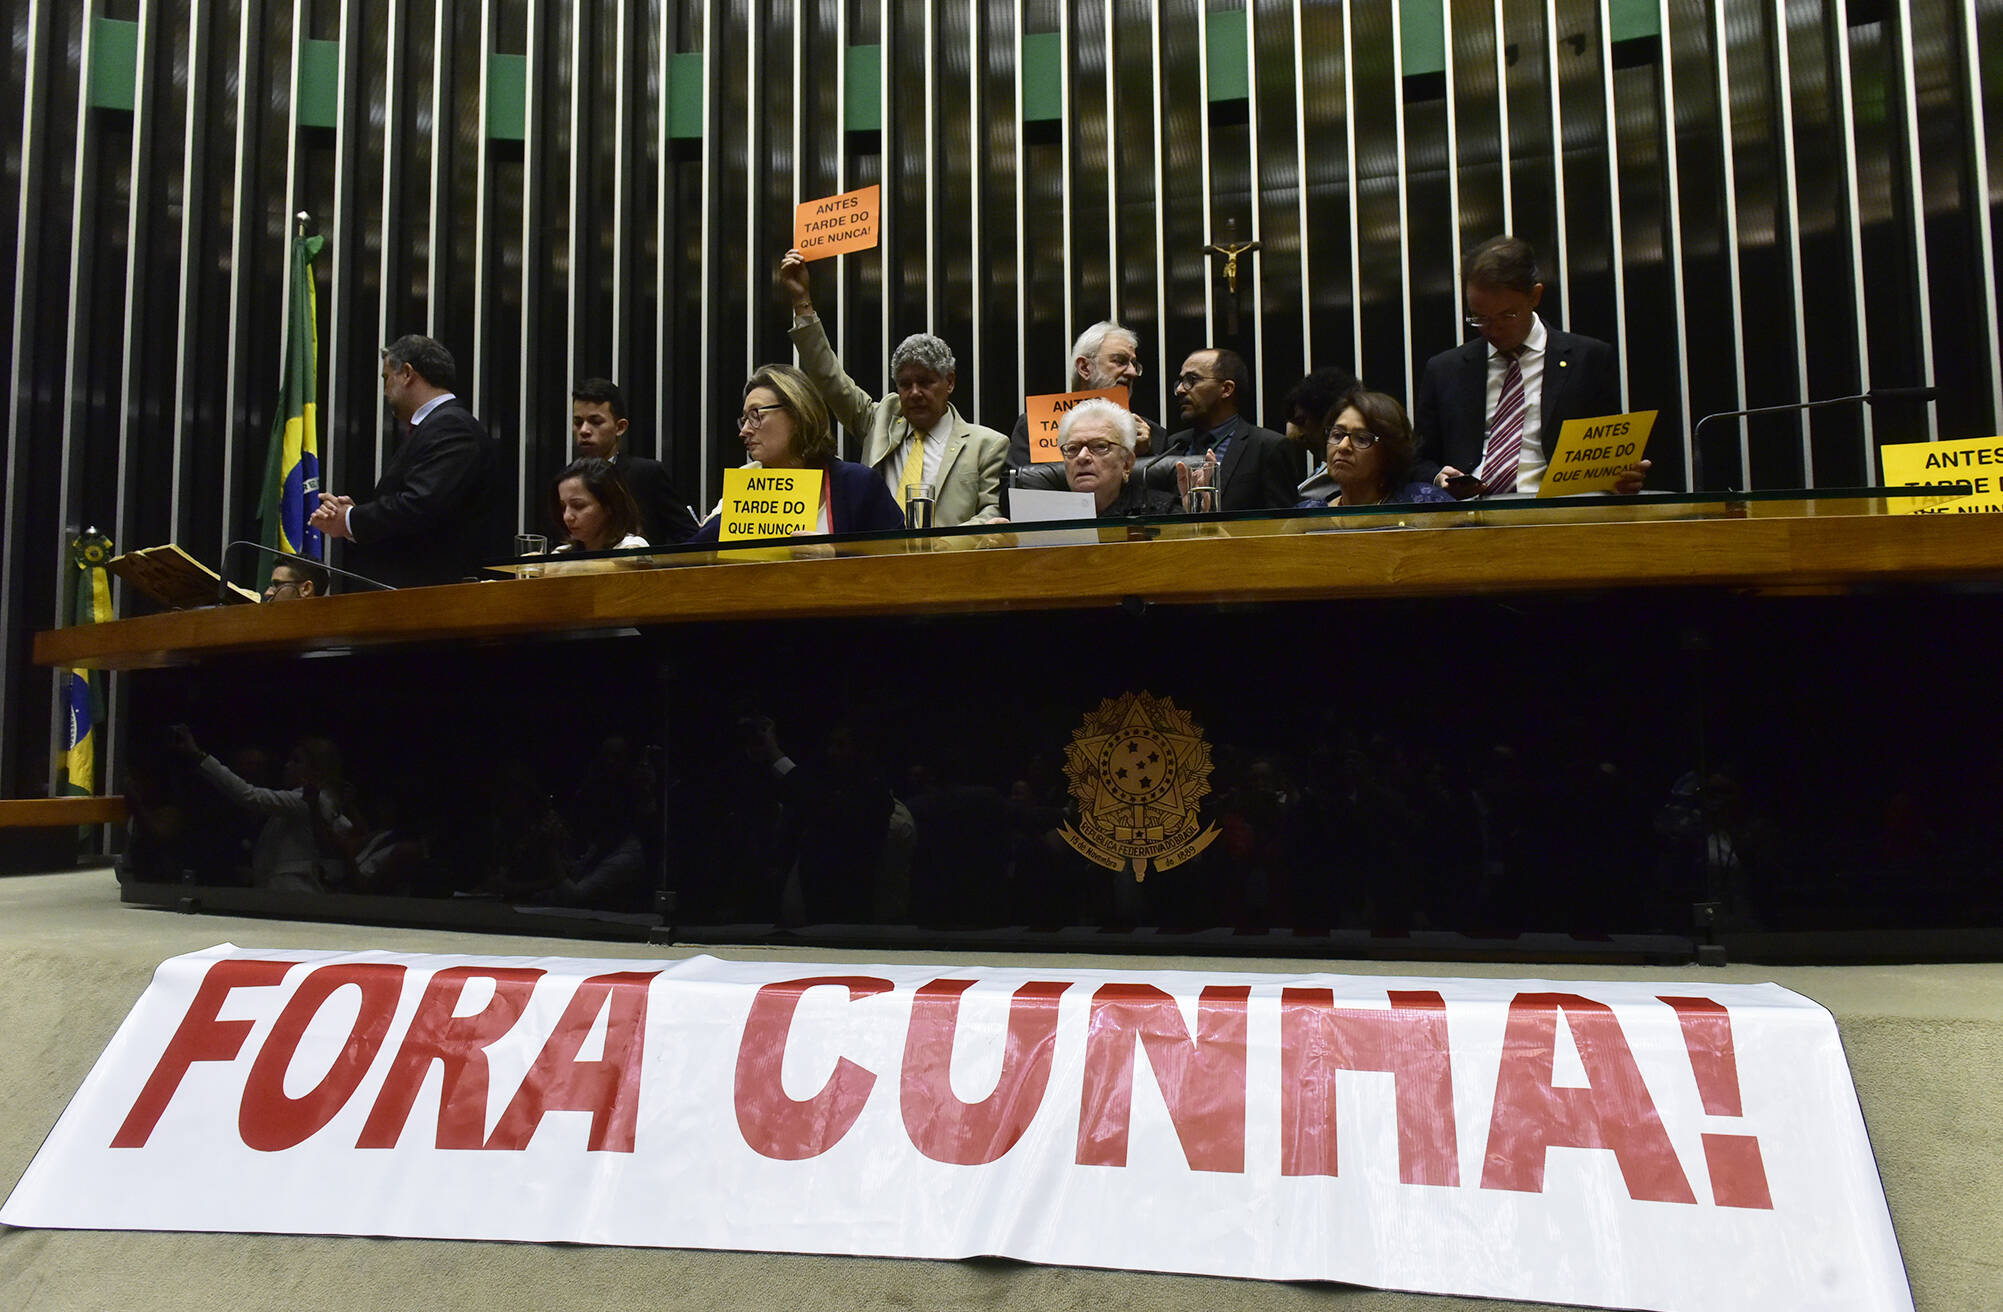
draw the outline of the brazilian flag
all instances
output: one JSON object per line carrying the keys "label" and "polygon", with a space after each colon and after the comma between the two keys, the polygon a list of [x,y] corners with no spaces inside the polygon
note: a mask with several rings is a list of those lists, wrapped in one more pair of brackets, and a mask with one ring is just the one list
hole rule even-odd
{"label": "brazilian flag", "polygon": [[[92,796],[96,785],[95,748],[101,736],[102,694],[93,671],[72,668],[61,670],[65,716],[64,745],[57,796]],[[72,541],[69,548],[70,582],[73,592],[70,621],[75,624],[95,623],[112,618],[107,563],[113,551],[109,538],[90,527]]]}
{"label": "brazilian flag", "polygon": [[[323,535],[306,524],[318,504],[320,472],[317,431],[317,367],[318,353],[316,295],[313,262],[324,246],[324,237],[300,235],[292,239],[291,268],[292,289],[281,393],[271,435],[260,516],[263,525],[262,544],[276,550],[317,559],[324,559]],[[267,557],[259,578],[267,579],[271,563]]]}

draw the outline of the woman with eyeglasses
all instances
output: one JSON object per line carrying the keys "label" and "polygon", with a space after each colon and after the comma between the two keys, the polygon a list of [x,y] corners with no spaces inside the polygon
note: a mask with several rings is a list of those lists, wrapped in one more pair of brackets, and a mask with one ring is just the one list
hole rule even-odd
{"label": "woman with eyeglasses", "polygon": [[[896,530],[905,527],[904,514],[881,477],[866,466],[836,458],[829,411],[809,378],[800,369],[781,364],[761,366],[745,384],[737,431],[751,466],[778,469],[820,469],[824,472],[816,533],[831,534]],[[714,543],[718,538],[721,514],[713,511],[689,541]]]}
{"label": "woman with eyeglasses", "polygon": [[637,533],[639,515],[637,504],[610,463],[595,457],[575,460],[560,473],[550,496],[551,517],[565,538],[558,551],[598,551],[649,546],[648,540]]}
{"label": "woman with eyeglasses", "polygon": [[1450,503],[1454,500],[1447,492],[1429,483],[1408,480],[1417,450],[1413,431],[1402,406],[1395,398],[1380,392],[1360,391],[1352,395],[1328,426],[1326,445],[1326,472],[1337,487],[1333,496],[1302,501],[1301,507],[1329,505],[1350,506],[1414,503]]}
{"label": "woman with eyeglasses", "polygon": [[1149,489],[1133,477],[1138,426],[1128,410],[1102,397],[1081,402],[1065,414],[1059,429],[1059,447],[1069,488],[1075,492],[1090,492],[1094,498],[1095,515],[1101,519],[1176,513],[1181,508],[1172,497]]}

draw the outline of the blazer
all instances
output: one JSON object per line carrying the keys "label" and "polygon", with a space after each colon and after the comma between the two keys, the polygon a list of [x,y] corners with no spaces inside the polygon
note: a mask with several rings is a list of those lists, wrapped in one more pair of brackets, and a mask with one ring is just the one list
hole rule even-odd
{"label": "blazer", "polygon": [[[1425,366],[1412,415],[1419,449],[1409,478],[1430,482],[1443,466],[1450,465],[1469,474],[1477,473],[1486,436],[1486,405],[1489,347],[1480,337],[1430,358]],[[1547,457],[1564,421],[1621,412],[1618,359],[1613,346],[1598,340],[1548,326],[1540,401],[1540,440]]]}
{"label": "blazer", "polygon": [[455,398],[444,402],[409,430],[384,467],[370,500],[352,506],[347,519],[353,539],[347,554],[348,569],[398,588],[452,582],[476,573],[483,564],[503,554],[494,494],[498,456],[484,426]]}
{"label": "blazer", "polygon": [[[1246,511],[1293,508],[1299,499],[1297,488],[1307,468],[1307,458],[1301,448],[1280,434],[1256,426],[1241,416],[1219,465],[1217,479],[1217,501],[1220,511]],[[1165,451],[1150,461],[1143,476],[1148,487],[1173,494],[1177,489],[1174,465],[1197,449],[1194,429],[1186,429],[1169,438]]]}
{"label": "blazer", "polygon": [[[905,525],[904,513],[878,474],[866,466],[854,462],[834,460],[826,467],[831,532],[838,534],[901,530]],[[712,512],[689,539],[689,543],[716,543],[719,537],[721,514]]]}
{"label": "blazer", "polygon": [[[881,482],[886,462],[893,460],[912,429],[903,416],[901,400],[894,392],[874,401],[842,368],[817,317],[791,328],[790,335],[800,353],[800,367],[811,378],[839,424],[863,440],[862,464],[874,470]],[[935,521],[941,527],[952,527],[975,519],[999,514],[999,487],[1008,449],[1008,437],[995,430],[967,423],[953,406],[948,408],[951,427],[936,481]]]}
{"label": "blazer", "polygon": [[633,497],[640,512],[640,532],[651,545],[672,545],[686,541],[696,528],[694,516],[676,491],[662,463],[656,460],[622,453],[612,463],[616,473]]}

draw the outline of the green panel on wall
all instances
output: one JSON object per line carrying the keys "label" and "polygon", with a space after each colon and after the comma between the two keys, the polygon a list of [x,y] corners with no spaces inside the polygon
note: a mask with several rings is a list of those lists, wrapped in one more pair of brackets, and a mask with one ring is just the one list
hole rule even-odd
{"label": "green panel on wall", "polygon": [[1061,118],[1062,102],[1061,73],[1061,39],[1058,33],[1024,34],[1022,41],[1022,108],[1024,121],[1054,121]]}
{"label": "green panel on wall", "polygon": [[1209,100],[1214,101],[1243,100],[1249,97],[1249,70],[1246,19],[1244,10],[1213,10],[1207,16],[1207,39],[1206,44]]}
{"label": "green panel on wall", "polygon": [[882,47],[878,45],[849,46],[846,55],[845,114],[847,129],[852,130],[878,130],[881,126],[881,61]]}
{"label": "green panel on wall", "polygon": [[1659,36],[1660,29],[1660,11],[1656,0],[1610,0],[1609,38],[1615,42],[1636,38]]}
{"label": "green panel on wall", "polygon": [[669,136],[673,139],[701,139],[704,134],[704,78],[703,57],[700,52],[671,54],[669,66],[668,85]]}
{"label": "green panel on wall", "polygon": [[527,56],[495,53],[490,55],[487,78],[487,134],[490,139],[520,141],[525,139],[527,66]]}
{"label": "green panel on wall", "polygon": [[310,40],[301,41],[299,60],[297,100],[298,120],[301,126],[334,128],[338,121],[340,78],[340,47],[338,41]]}
{"label": "green panel on wall", "polygon": [[89,72],[89,98],[91,107],[130,111],[135,107],[138,24],[98,17],[93,22],[91,66]]}
{"label": "green panel on wall", "polygon": [[1402,70],[1405,76],[1443,73],[1446,68],[1444,10],[1442,5],[1424,0],[1402,0],[1400,15]]}

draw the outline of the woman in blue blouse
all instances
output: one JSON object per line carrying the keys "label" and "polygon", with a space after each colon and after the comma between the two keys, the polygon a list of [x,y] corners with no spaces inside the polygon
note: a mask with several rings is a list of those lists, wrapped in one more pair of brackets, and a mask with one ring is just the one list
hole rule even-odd
{"label": "woman in blue blouse", "polygon": [[1326,470],[1339,489],[1331,498],[1303,501],[1302,506],[1340,505],[1344,507],[1410,503],[1452,503],[1453,497],[1431,483],[1408,480],[1416,450],[1415,437],[1404,409],[1395,398],[1381,392],[1361,391],[1353,394],[1339,410],[1327,430]]}

